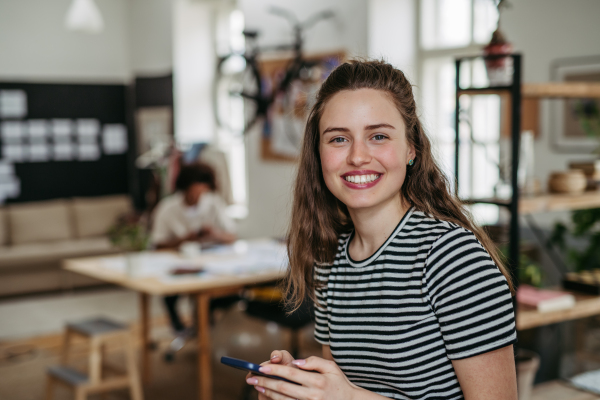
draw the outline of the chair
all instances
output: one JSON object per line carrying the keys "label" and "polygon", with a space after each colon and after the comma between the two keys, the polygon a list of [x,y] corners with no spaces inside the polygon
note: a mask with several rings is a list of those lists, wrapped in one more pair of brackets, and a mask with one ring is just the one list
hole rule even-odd
{"label": "chair", "polygon": [[268,286],[257,288],[247,291],[245,295],[247,304],[246,313],[251,316],[275,323],[291,330],[290,353],[295,359],[299,354],[300,346],[300,330],[314,321],[314,308],[311,299],[305,299],[300,308],[290,314],[285,309],[281,292],[276,287]]}
{"label": "chair", "polygon": [[[298,358],[300,350],[300,335],[301,329],[314,321],[314,306],[312,301],[308,298],[305,299],[300,308],[289,314],[284,307],[282,294],[278,288],[271,286],[265,286],[256,288],[246,291],[245,295],[247,306],[245,311],[247,315],[275,323],[283,327],[290,329],[291,333],[289,352],[294,358]],[[245,385],[242,395],[242,400],[249,400],[253,391],[252,386]]]}
{"label": "chair", "polygon": [[[85,400],[90,393],[101,393],[123,388],[129,388],[132,400],[143,400],[143,394],[135,359],[133,343],[131,336],[131,332],[127,326],[104,318],[97,318],[74,323],[70,323],[66,326],[60,365],[48,367],[47,377],[46,400],[53,400],[54,385],[58,383],[73,389],[75,396],[75,400]],[[90,349],[87,374],[68,366],[71,343],[74,336],[87,338],[90,344]],[[107,341],[120,340],[125,352],[126,365],[125,369],[108,364],[104,359],[104,351]],[[109,377],[110,372],[113,376]]]}

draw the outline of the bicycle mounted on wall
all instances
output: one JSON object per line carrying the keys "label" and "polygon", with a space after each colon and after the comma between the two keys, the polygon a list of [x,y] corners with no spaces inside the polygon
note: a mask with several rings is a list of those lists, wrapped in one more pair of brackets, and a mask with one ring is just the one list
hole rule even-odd
{"label": "bicycle mounted on wall", "polygon": [[[315,76],[320,74],[322,61],[308,59],[303,56],[303,32],[322,20],[333,18],[335,14],[330,10],[325,10],[314,14],[301,23],[291,11],[277,7],[270,7],[270,13],[284,18],[291,24],[294,32],[294,43],[260,47],[256,43],[259,32],[246,30],[243,32],[246,42],[245,53],[231,53],[219,58],[217,65],[216,79],[214,94],[215,116],[218,126],[237,133],[247,133],[259,119],[266,117],[270,108],[278,98],[282,98],[281,105],[284,110],[284,115],[293,115],[297,114],[298,101],[295,97],[296,91],[291,90],[295,83],[315,80]],[[274,86],[271,91],[266,91],[262,84],[259,58],[265,51],[292,51],[293,55],[282,77]]]}

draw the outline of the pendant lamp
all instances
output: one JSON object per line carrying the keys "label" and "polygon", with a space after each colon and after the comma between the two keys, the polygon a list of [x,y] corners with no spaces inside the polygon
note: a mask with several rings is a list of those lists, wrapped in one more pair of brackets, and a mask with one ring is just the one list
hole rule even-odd
{"label": "pendant lamp", "polygon": [[100,33],[104,27],[104,22],[101,13],[94,0],[73,0],[65,18],[65,27],[69,30],[78,31],[88,33]]}

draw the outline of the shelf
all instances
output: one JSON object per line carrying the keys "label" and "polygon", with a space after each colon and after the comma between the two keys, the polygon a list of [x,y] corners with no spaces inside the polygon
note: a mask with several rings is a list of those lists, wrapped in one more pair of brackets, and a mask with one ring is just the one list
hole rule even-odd
{"label": "shelf", "polygon": [[[545,83],[531,83],[523,84],[521,88],[522,97],[527,98],[600,98],[600,83],[580,82],[547,82]],[[475,88],[460,89],[458,94],[479,95],[488,95],[493,94],[500,95],[512,90],[512,86],[495,86],[497,87]]]}
{"label": "shelf", "polygon": [[524,214],[529,213],[576,210],[594,208],[600,207],[600,191],[591,191],[578,194],[549,194],[529,197],[521,196],[519,203],[519,212]]}
{"label": "shelf", "polygon": [[[600,207],[600,191],[590,191],[579,194],[548,194],[533,196],[521,196],[519,203],[519,213],[523,214],[527,214],[543,212],[576,210],[594,208]],[[510,200],[505,200],[499,199],[490,198],[486,199],[465,199],[462,203],[469,204],[492,204],[505,207],[510,207]]]}
{"label": "shelf", "polygon": [[576,299],[576,305],[572,308],[563,310],[541,313],[539,311],[519,307],[516,314],[516,328],[518,331],[542,326],[555,323],[587,317],[599,314],[600,306],[600,296],[593,296],[572,292]]}
{"label": "shelf", "polygon": [[513,86],[495,86],[493,87],[477,88],[473,88],[461,89],[457,92],[461,95],[463,94],[472,95],[481,95],[500,94],[511,91]]}
{"label": "shelf", "polygon": [[600,83],[582,82],[548,82],[544,83],[533,83],[523,84],[522,89],[522,97],[547,98],[600,98]]}

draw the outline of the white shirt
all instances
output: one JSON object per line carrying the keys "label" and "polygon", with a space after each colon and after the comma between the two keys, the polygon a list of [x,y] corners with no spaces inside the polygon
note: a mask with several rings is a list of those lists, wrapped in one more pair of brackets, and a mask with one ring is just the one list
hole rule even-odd
{"label": "white shirt", "polygon": [[196,206],[189,206],[185,203],[184,196],[180,191],[161,200],[156,209],[154,215],[154,220],[151,235],[151,240],[154,245],[175,239],[180,239],[185,237],[191,233],[200,231],[203,227],[211,227],[223,231],[231,233],[235,232],[235,224],[225,213],[226,204],[220,196],[213,192],[204,193]]}

